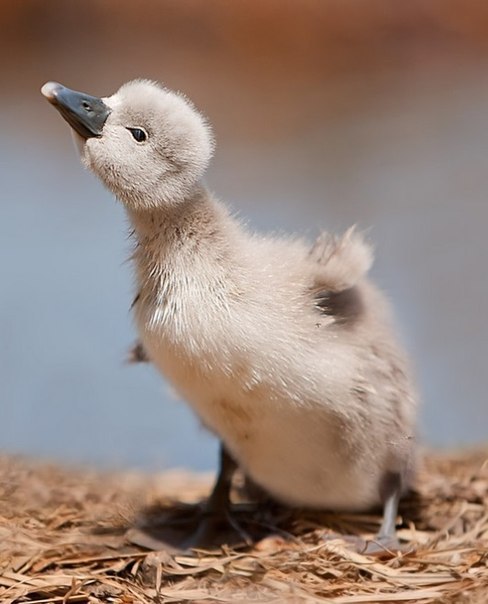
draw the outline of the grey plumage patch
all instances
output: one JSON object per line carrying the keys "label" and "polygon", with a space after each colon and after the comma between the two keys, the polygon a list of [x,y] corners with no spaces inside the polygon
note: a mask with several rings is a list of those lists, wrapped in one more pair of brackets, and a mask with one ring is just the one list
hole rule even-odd
{"label": "grey plumage patch", "polygon": [[128,354],[127,361],[129,363],[140,363],[151,362],[141,342],[136,342],[134,346],[130,349]]}
{"label": "grey plumage patch", "polygon": [[316,307],[324,314],[335,318],[337,323],[346,324],[354,323],[363,313],[364,309],[364,304],[362,296],[357,285],[339,292],[321,291],[316,293],[314,299]]}

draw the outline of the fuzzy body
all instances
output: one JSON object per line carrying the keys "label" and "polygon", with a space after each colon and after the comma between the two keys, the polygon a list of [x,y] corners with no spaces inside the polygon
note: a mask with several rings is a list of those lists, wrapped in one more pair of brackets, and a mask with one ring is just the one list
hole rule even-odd
{"label": "fuzzy body", "polygon": [[[135,312],[139,334],[149,357],[194,409],[204,424],[219,437],[249,476],[277,499],[295,505],[354,510],[365,509],[380,502],[381,481],[387,471],[408,472],[414,417],[414,398],[403,358],[391,336],[384,299],[370,284],[354,272],[354,267],[367,268],[370,260],[368,248],[353,236],[347,236],[336,246],[320,240],[312,250],[302,241],[255,237],[246,232],[203,188],[193,198],[175,208],[130,214],[138,242],[134,256],[139,294]],[[334,316],[316,305],[314,291],[325,292],[352,287],[361,304],[345,320],[338,308]]]}
{"label": "fuzzy body", "polygon": [[[386,302],[365,276],[372,262],[372,251],[352,229],[339,239],[323,234],[311,249],[302,240],[255,236],[249,233],[200,183],[213,149],[213,139],[206,122],[185,98],[148,81],[133,81],[103,101],[107,116],[102,133],[79,141],[82,160],[124,204],[134,229],[137,294],[134,311],[143,351],[189,403],[205,425],[219,437],[234,458],[255,483],[284,503],[343,510],[365,510],[388,496],[383,485],[392,474],[400,474],[406,487],[412,458],[416,398],[402,352],[395,343]],[[60,85],[49,85],[44,89],[50,101]],[[134,140],[134,127],[145,135]]]}

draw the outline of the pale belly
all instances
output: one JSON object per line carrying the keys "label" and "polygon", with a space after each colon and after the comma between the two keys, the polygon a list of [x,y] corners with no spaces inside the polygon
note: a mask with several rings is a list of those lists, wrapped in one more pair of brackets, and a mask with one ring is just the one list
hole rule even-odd
{"label": "pale belly", "polygon": [[363,510],[379,503],[380,468],[364,459],[343,437],[343,425],[318,405],[299,406],[285,397],[267,396],[266,387],[240,393],[236,381],[216,374],[204,379],[182,363],[160,353],[153,361],[195,411],[204,425],[219,437],[243,470],[258,484],[277,499],[292,505],[342,510]]}

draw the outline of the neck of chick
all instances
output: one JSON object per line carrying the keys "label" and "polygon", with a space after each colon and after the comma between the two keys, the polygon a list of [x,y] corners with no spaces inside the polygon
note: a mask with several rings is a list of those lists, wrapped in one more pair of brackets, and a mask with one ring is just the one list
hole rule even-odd
{"label": "neck of chick", "polygon": [[135,262],[137,286],[139,295],[135,309],[138,326],[142,333],[155,333],[174,343],[187,348],[189,353],[199,346],[208,346],[212,335],[211,326],[223,320],[228,312],[229,301],[238,287],[236,282],[239,244],[242,236],[239,226],[228,214],[225,208],[213,199],[204,187],[199,187],[187,198],[170,205],[137,211],[132,209],[128,210],[136,239],[136,247],[133,256]]}

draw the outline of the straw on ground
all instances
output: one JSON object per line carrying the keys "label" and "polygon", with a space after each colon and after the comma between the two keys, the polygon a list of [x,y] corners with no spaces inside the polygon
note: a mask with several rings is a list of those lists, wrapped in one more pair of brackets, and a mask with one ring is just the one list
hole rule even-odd
{"label": "straw on ground", "polygon": [[126,533],[142,510],[184,510],[188,502],[197,501],[208,492],[211,477],[179,472],[152,477],[136,473],[107,474],[55,467],[7,457],[0,458],[0,601],[4,604],[27,602],[50,604],[146,603],[275,602],[354,604],[392,602],[485,603],[488,599],[488,450],[449,456],[426,454],[418,480],[418,493],[405,501],[401,509],[403,525],[398,534],[409,547],[404,553],[387,553],[378,559],[362,555],[336,535],[342,532],[368,538],[375,533],[381,516],[301,512],[276,508],[266,517],[271,534],[247,549],[224,547],[214,552],[199,552],[196,557],[147,551],[129,543]]}

